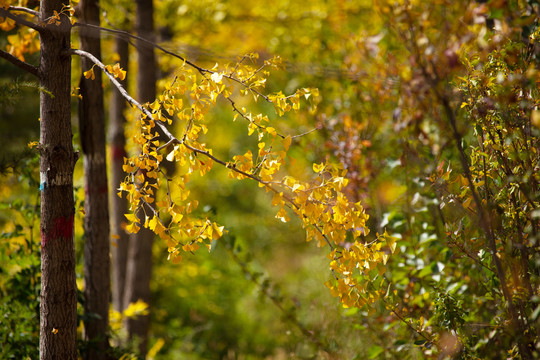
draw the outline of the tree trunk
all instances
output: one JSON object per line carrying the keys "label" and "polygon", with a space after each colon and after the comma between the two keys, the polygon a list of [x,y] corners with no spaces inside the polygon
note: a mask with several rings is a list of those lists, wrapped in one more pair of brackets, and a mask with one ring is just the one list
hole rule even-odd
{"label": "tree trunk", "polygon": [[[95,71],[95,79],[91,80],[82,76],[80,82],[80,93],[82,97],[79,107],[79,123],[82,149],[84,156],[85,196],[85,214],[84,223],[85,237],[84,256],[85,288],[85,312],[84,333],[85,339],[89,341],[88,352],[84,355],[85,359],[106,359],[108,344],[108,320],[110,288],[109,226],[107,176],[106,169],[105,134],[105,125],[102,80],[102,75],[100,71]],[[98,30],[85,27],[81,27],[79,31],[82,50],[89,52],[99,59],[101,58],[100,35]],[[99,26],[99,0],[81,0],[80,5],[82,22]],[[92,68],[93,64],[88,58],[82,56],[81,61],[82,71],[86,71]]]}
{"label": "tree trunk", "polygon": [[[70,109],[71,58],[67,52],[70,48],[70,24],[67,16],[60,16],[61,25],[50,24],[40,37],[41,55],[39,71],[40,75],[40,85],[44,90],[40,95],[40,140],[41,238],[41,274],[40,333],[40,359],[45,360],[54,359],[77,360],[76,307],[75,256],[73,235],[74,225],[73,168],[77,158],[73,151]],[[41,0],[40,19],[44,24],[55,12],[61,13],[63,6],[69,5],[68,0]]]}
{"label": "tree trunk", "polygon": [[[152,268],[152,249],[154,234],[149,229],[141,228],[129,249],[125,295],[125,306],[132,302],[141,300],[150,305],[151,298],[150,283]],[[147,44],[139,41],[137,45],[138,64],[137,79],[137,96],[139,101],[143,103],[153,101],[156,97],[156,62],[153,48]],[[155,41],[152,0],[137,0],[136,19],[136,29],[139,36],[151,41]],[[126,325],[130,339],[138,342],[140,354],[144,357],[147,350],[149,323],[149,316],[141,316],[135,319],[128,319]]]}
{"label": "tree trunk", "polygon": [[[124,130],[126,120],[124,116],[124,112],[126,108],[126,102],[124,98],[116,88],[112,88],[110,108],[109,138],[111,143],[111,190],[110,194],[111,202],[111,229],[113,236],[111,241],[112,245],[112,300],[114,309],[121,312],[125,309],[124,298],[126,279],[127,258],[128,254],[129,236],[121,225],[126,221],[124,216],[128,211],[127,198],[117,196],[117,190],[124,179],[125,175],[123,168],[123,160],[126,155],[125,145],[126,141]],[[116,37],[115,42],[116,51],[120,58],[120,67],[128,72],[128,60],[129,54],[128,43],[124,40]],[[120,83],[126,88],[127,78]]]}

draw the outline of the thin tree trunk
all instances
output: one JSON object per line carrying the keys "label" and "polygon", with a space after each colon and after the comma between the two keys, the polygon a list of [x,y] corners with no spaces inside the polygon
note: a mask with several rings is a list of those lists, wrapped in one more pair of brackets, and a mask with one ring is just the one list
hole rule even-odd
{"label": "thin tree trunk", "polygon": [[[124,112],[126,108],[126,102],[124,98],[116,88],[113,88],[111,96],[110,113],[109,136],[111,144],[111,190],[110,194],[111,202],[111,229],[113,236],[112,241],[112,300],[114,309],[121,312],[125,309],[124,298],[129,240],[129,236],[122,227],[122,224],[125,220],[124,214],[128,212],[127,198],[117,196],[117,190],[124,179],[125,175],[123,168],[123,160],[126,155],[125,145],[126,141],[124,131],[126,120],[124,116]],[[129,53],[128,44],[124,39],[116,38],[115,43],[115,51],[120,56],[120,67],[128,72],[128,61]],[[120,83],[126,88],[127,78]]]}
{"label": "thin tree trunk", "polygon": [[[106,359],[108,346],[108,319],[110,291],[109,225],[108,202],[108,192],[106,166],[105,137],[105,123],[103,97],[102,78],[100,71],[95,71],[95,79],[91,80],[82,76],[80,82],[80,92],[82,96],[79,109],[79,123],[84,163],[85,189],[85,215],[84,222],[85,238],[84,255],[85,287],[85,311],[84,336],[89,343],[88,350],[84,357],[89,360],[100,359]],[[99,59],[101,55],[100,38],[99,31],[81,26],[80,33],[81,49],[90,53]],[[81,0],[79,5],[83,22],[99,26],[99,0]],[[92,68],[93,63],[83,56],[81,60],[82,71],[86,71]]]}
{"label": "thin tree trunk", "polygon": [[[70,28],[69,19],[65,16],[60,16],[61,25],[51,24],[47,26],[47,31],[41,33],[40,41],[41,55],[39,71],[40,77],[40,86],[46,90],[40,93],[40,136],[41,240],[41,274],[40,333],[40,359],[45,360],[56,359],[77,360],[76,333],[76,306],[75,257],[73,233],[74,226],[73,170],[77,158],[73,151],[70,108],[71,57],[66,53],[70,48]],[[56,12],[60,13],[63,7],[69,5],[68,0],[41,0],[40,17],[42,24]]]}
{"label": "thin tree trunk", "polygon": [[[125,295],[125,306],[132,302],[141,300],[150,305],[151,301],[150,282],[152,270],[152,249],[154,234],[148,229],[142,228],[136,236],[129,249]],[[139,41],[137,45],[138,64],[137,79],[137,97],[141,103],[153,101],[156,97],[156,62],[153,48],[147,44]],[[136,0],[136,29],[139,36],[151,41],[155,40],[154,32],[153,9],[152,0]],[[147,350],[149,324],[150,316],[141,316],[135,319],[128,319],[126,325],[130,339],[138,342],[140,354],[144,357]]]}

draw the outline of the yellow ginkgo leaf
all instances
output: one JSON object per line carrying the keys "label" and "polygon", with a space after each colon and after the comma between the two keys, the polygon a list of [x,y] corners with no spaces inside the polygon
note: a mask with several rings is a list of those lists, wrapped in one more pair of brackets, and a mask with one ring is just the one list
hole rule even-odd
{"label": "yellow ginkgo leaf", "polygon": [[87,79],[95,80],[95,76],[93,66],[90,70],[83,72],[84,77]]}

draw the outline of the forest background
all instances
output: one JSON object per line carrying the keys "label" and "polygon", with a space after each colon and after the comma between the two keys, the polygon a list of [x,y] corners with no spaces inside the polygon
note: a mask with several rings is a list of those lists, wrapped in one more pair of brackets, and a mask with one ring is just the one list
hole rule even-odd
{"label": "forest background", "polygon": [[[58,8],[48,25],[72,19],[71,48],[87,50],[88,39],[100,39],[103,69],[72,50],[71,95],[73,146],[82,153],[73,170],[77,357],[174,359],[390,358],[539,358],[539,1],[100,1],[98,24],[113,31],[83,33],[94,22],[92,6],[97,2],[78,2]],[[38,24],[39,1],[1,1],[0,132],[1,150],[0,358],[46,358],[39,345],[62,333],[57,327],[43,329],[46,315],[40,307],[43,225],[40,225],[40,191],[44,191],[39,166],[40,143],[39,95],[48,91],[37,83],[28,64],[40,64],[39,33],[27,25]],[[79,119],[86,117],[84,84],[104,89],[111,230],[104,235],[113,271],[118,271],[119,244],[125,242],[132,269],[150,275],[147,292],[138,297],[137,290],[126,290],[141,279],[125,280],[126,292],[134,291],[132,299],[118,293],[116,273],[100,281],[102,300],[85,285],[93,276],[88,246],[98,229],[91,222],[89,139]],[[149,265],[132,252],[145,226],[157,233]],[[118,78],[132,97],[147,104],[145,116],[136,106],[118,109],[115,84],[108,80]],[[149,116],[163,118],[176,142],[161,128],[157,137]],[[114,219],[118,187],[125,202],[121,221]],[[156,65],[143,64],[145,54],[155,52]],[[90,330],[97,323],[103,336],[92,336]],[[153,67],[155,80],[141,79]],[[126,144],[118,142],[118,133],[125,134]],[[122,186],[113,174],[121,170]],[[91,308],[106,305],[105,314]]]}

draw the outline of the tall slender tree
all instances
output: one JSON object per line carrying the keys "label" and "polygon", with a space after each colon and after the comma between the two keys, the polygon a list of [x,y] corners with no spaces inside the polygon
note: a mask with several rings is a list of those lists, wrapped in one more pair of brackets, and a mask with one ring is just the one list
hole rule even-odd
{"label": "tall slender tree", "polygon": [[[114,309],[121,312],[125,308],[124,301],[124,292],[126,280],[126,271],[129,240],[129,235],[123,228],[122,224],[125,220],[124,214],[128,212],[127,200],[117,196],[117,190],[124,179],[125,174],[122,168],[123,164],[123,160],[126,155],[125,145],[126,139],[124,132],[126,120],[124,114],[126,107],[126,103],[124,98],[118,89],[112,89],[110,104],[109,135],[109,140],[111,144],[111,190],[110,194],[111,204],[111,220],[112,244],[111,248],[112,258],[112,300]],[[128,71],[128,58],[129,54],[128,43],[123,38],[115,38],[115,50],[120,59],[119,61],[121,68]],[[126,88],[127,78],[119,82]]]}
{"label": "tall slender tree", "polygon": [[[40,226],[41,240],[41,282],[40,305],[40,360],[58,359],[77,360],[77,299],[75,273],[74,216],[73,173],[78,154],[73,151],[70,104],[71,92],[70,17],[68,1],[58,0],[42,0],[39,11],[23,8],[16,8],[3,4],[0,8],[0,16],[9,18],[22,28],[26,27],[37,31],[40,36],[40,66],[36,67],[5,51],[0,50],[0,56],[15,65],[37,77],[40,85],[40,140],[39,145],[40,159],[41,222]],[[13,13],[14,10],[23,11],[39,21],[29,21],[24,17]]]}
{"label": "tall slender tree", "polygon": [[[101,72],[95,72],[95,79],[91,79],[81,76],[80,85],[79,123],[81,142],[83,152],[85,184],[84,252],[85,286],[85,339],[90,342],[88,352],[84,354],[86,359],[105,359],[108,342],[107,332],[110,291],[109,225],[108,194],[105,142],[105,122],[103,98],[102,77]],[[81,27],[79,32],[82,50],[90,53],[99,59],[101,55],[100,34],[97,28]],[[79,5],[81,22],[99,26],[99,0],[82,0]],[[82,57],[81,64],[83,72],[90,70],[94,65],[88,58]]]}
{"label": "tall slender tree", "polygon": [[[129,248],[129,254],[127,267],[125,295],[124,305],[141,300],[150,305],[151,299],[150,284],[152,269],[152,248],[154,237],[154,233],[148,229],[144,228],[134,237],[134,241]],[[137,98],[142,103],[153,101],[156,97],[156,61],[153,47],[147,42],[138,40],[137,47],[138,66],[136,82],[137,86]],[[136,0],[136,21],[135,25],[138,36],[155,43],[153,12],[154,13],[152,0]],[[134,318],[127,319],[127,328],[130,339],[136,339],[139,345],[140,354],[145,354],[147,348],[149,324],[150,317],[147,315]],[[140,217],[145,217],[144,212]]]}
{"label": "tall slender tree", "polygon": [[55,13],[61,13],[64,7],[69,5],[68,0],[42,0],[39,17],[44,28],[40,32],[40,45],[41,53],[39,71],[40,86],[44,89],[40,96],[40,133],[41,215],[41,270],[42,274],[40,320],[40,356],[41,360],[58,359],[77,359],[76,336],[76,286],[75,277],[74,222],[73,171],[77,158],[73,150],[70,109],[71,57],[68,52],[70,48],[70,21],[68,16],[59,16],[57,22],[46,24]]}

